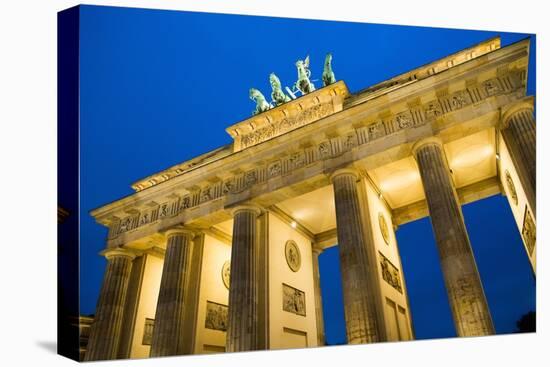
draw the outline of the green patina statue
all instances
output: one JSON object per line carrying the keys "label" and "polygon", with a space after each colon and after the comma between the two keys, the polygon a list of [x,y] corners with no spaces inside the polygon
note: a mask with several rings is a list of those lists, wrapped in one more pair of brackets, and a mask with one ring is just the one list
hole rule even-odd
{"label": "green patina statue", "polygon": [[304,95],[311,92],[315,90],[313,83],[309,79],[311,72],[309,69],[309,56],[307,56],[305,60],[298,60],[296,63],[298,74],[298,79],[295,84],[295,88],[301,92],[303,96]]}
{"label": "green patina statue", "polygon": [[253,112],[253,115],[255,115],[266,111],[273,107],[270,103],[268,103],[266,99],[260,91],[254,88],[250,88],[249,95],[252,100],[256,102],[256,108]]}
{"label": "green patina statue", "polygon": [[332,72],[332,67],[331,63],[332,59],[332,55],[333,54],[329,53],[326,56],[324,66],[323,75],[322,73],[323,86],[327,86],[336,82],[335,76],[333,70]]}
{"label": "green patina statue", "polygon": [[[273,103],[269,103],[261,92],[255,88],[251,88],[249,94],[250,98],[256,103],[256,108],[253,112],[254,115],[267,111],[275,106],[279,106],[292,100],[297,98],[295,93],[299,91],[303,95],[315,91],[315,87],[312,81],[310,80],[311,74],[309,67],[309,55],[303,60],[298,60],[296,64],[298,75],[298,80],[294,84],[292,90],[285,86],[288,96],[283,90],[280,80],[275,73],[271,73],[269,77],[272,90],[271,97]],[[335,74],[332,69],[332,53],[327,53],[325,60],[324,67],[322,75],[323,87],[327,86],[336,82]]]}
{"label": "green patina statue", "polygon": [[271,97],[274,105],[277,106],[281,105],[287,102],[291,101],[291,98],[284,93],[281,86],[281,83],[278,77],[273,73],[271,73],[269,78],[272,89]]}

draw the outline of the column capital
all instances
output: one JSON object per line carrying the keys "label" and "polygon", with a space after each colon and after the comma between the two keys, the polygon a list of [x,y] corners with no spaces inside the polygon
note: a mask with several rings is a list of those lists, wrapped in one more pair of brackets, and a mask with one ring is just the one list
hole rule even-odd
{"label": "column capital", "polygon": [[427,145],[437,145],[442,148],[443,144],[442,140],[438,137],[433,136],[431,137],[425,138],[417,141],[414,143],[411,149],[412,154],[415,158],[417,155],[417,153],[419,149]]}
{"label": "column capital", "polygon": [[320,255],[324,250],[324,248],[322,246],[315,242],[313,242],[312,245],[312,253]]}
{"label": "column capital", "polygon": [[135,252],[129,249],[121,247],[117,247],[115,248],[109,248],[104,250],[100,252],[100,255],[104,256],[107,260],[109,260],[116,257],[126,257],[133,261],[137,255]]}
{"label": "column capital", "polygon": [[352,167],[347,167],[345,168],[337,169],[329,175],[329,178],[332,183],[334,182],[334,178],[341,175],[353,175],[357,181],[361,177],[360,172],[356,169]]}
{"label": "column capital", "polygon": [[165,235],[167,239],[173,236],[179,235],[188,237],[189,239],[193,239],[195,236],[195,232],[192,230],[188,228],[181,226],[177,226],[166,230]]}
{"label": "column capital", "polygon": [[229,208],[232,217],[235,217],[236,214],[241,211],[248,211],[253,213],[257,216],[256,217],[260,215],[264,211],[262,207],[256,204],[250,203],[249,204],[245,204],[239,205]]}
{"label": "column capital", "polygon": [[517,112],[525,110],[534,111],[534,96],[529,96],[501,108],[501,116],[499,124],[499,128],[502,130],[508,128],[511,119]]}

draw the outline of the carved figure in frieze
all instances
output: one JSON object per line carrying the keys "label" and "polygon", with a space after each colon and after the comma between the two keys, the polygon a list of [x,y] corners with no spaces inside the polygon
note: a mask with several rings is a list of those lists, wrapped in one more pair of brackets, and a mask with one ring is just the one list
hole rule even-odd
{"label": "carved figure in frieze", "polygon": [[334,72],[333,72],[331,63],[332,61],[332,54],[328,53],[325,58],[324,68],[322,76],[323,84],[323,86],[327,86],[336,82],[336,80]]}
{"label": "carved figure in frieze", "polygon": [[369,140],[372,140],[380,137],[384,135],[384,132],[383,123],[380,121],[377,122],[372,124],[368,126],[368,130]]}
{"label": "carved figure in frieze", "polygon": [[356,135],[354,134],[350,134],[343,138],[343,146],[345,150],[349,150],[351,149],[357,144],[356,139]]}
{"label": "carved figure in frieze", "polygon": [[168,205],[169,204],[165,203],[163,204],[162,204],[159,210],[159,218],[162,218],[167,216],[168,214]]}
{"label": "carved figure in frieze", "polygon": [[454,110],[459,109],[463,107],[467,104],[467,101],[463,93],[457,93],[451,97],[451,103],[452,107]]}
{"label": "carved figure in frieze", "polygon": [[130,217],[126,217],[121,223],[119,230],[120,233],[128,231],[130,228],[131,219]]}
{"label": "carved figure in frieze", "polygon": [[325,141],[320,144],[318,148],[320,156],[323,158],[327,157],[331,155],[331,147],[329,142]]}
{"label": "carved figure in frieze", "polygon": [[271,125],[261,129],[259,132],[259,141],[264,141],[269,139],[273,137],[275,133],[275,126]]}
{"label": "carved figure in frieze", "polygon": [[300,91],[304,95],[311,92],[315,90],[314,84],[310,80],[311,72],[309,68],[309,55],[303,60],[298,60],[295,65],[297,69],[298,75],[298,79],[294,86],[295,90]]}
{"label": "carved figure in frieze", "polygon": [[488,96],[492,96],[497,94],[500,92],[500,88],[497,83],[496,80],[492,79],[486,81],[482,84],[485,91]]}
{"label": "carved figure in frieze", "polygon": [[200,203],[208,201],[212,199],[211,187],[206,187],[201,190],[201,196]]}
{"label": "carved figure in frieze", "polygon": [[142,225],[148,223],[150,219],[149,215],[150,214],[146,212],[141,215],[140,221],[140,225]]}
{"label": "carved figure in frieze", "polygon": [[257,182],[257,178],[256,171],[252,170],[253,171],[248,171],[245,175],[245,186],[248,187],[252,186],[253,185]]}
{"label": "carved figure in frieze", "polygon": [[253,111],[253,115],[255,115],[266,111],[272,108],[273,106],[269,103],[268,103],[266,99],[260,91],[254,88],[251,88],[249,92],[249,97],[256,103],[256,107]]}
{"label": "carved figure in frieze", "polygon": [[276,75],[275,73],[271,73],[269,79],[270,77],[270,82],[272,89],[271,97],[275,106],[278,106],[290,101],[291,101],[291,98],[284,93],[282,89],[280,80],[279,79]]}
{"label": "carved figure in frieze", "polygon": [[408,114],[404,113],[400,113],[402,114],[398,114],[395,119],[399,128],[402,129],[408,128],[408,127],[412,126],[413,122],[411,117]]}
{"label": "carved figure in frieze", "polygon": [[180,209],[181,210],[189,208],[191,205],[191,200],[190,196],[186,196],[181,200]]}
{"label": "carved figure in frieze", "polygon": [[269,166],[268,171],[269,177],[273,177],[281,174],[282,169],[281,164],[279,161],[273,163]]}
{"label": "carved figure in frieze", "polygon": [[428,103],[425,109],[426,118],[428,119],[440,116],[442,113],[441,107],[438,101],[433,101]]}
{"label": "carved figure in frieze", "polygon": [[294,167],[295,168],[300,167],[305,163],[303,154],[301,153],[303,152],[295,152],[290,156],[289,161],[293,168]]}
{"label": "carved figure in frieze", "polygon": [[225,194],[232,192],[233,188],[233,182],[232,180],[228,180],[224,182],[222,186],[222,193]]}

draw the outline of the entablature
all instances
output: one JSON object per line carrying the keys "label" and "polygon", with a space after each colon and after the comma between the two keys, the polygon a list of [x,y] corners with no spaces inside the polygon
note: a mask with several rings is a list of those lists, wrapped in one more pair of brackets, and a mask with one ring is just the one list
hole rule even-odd
{"label": "entablature", "polygon": [[109,239],[115,243],[124,243],[175,224],[193,222],[206,227],[211,223],[229,219],[224,207],[243,201],[254,200],[268,206],[303,191],[328,184],[325,173],[336,167],[361,162],[368,170],[410,154],[409,145],[421,137],[438,134],[448,140],[476,130],[498,124],[498,108],[525,96],[528,41],[523,41],[483,56],[483,60],[474,59],[426,79],[357,105],[345,106],[342,110],[283,134],[190,169],[183,174],[92,211],[97,221],[110,227]]}

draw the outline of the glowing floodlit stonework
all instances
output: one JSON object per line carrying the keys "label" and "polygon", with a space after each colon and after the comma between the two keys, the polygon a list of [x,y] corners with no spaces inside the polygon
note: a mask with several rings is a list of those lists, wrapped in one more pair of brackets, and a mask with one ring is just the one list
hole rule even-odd
{"label": "glowing floodlit stonework", "polygon": [[[459,336],[491,335],[494,329],[460,206],[501,192],[507,196],[530,262],[536,273],[536,177],[534,99],[525,95],[530,40],[524,40],[502,48],[497,37],[363,90],[351,93],[343,80],[336,81],[329,67],[323,75],[324,86],[312,89],[302,80],[303,95],[290,100],[275,92],[273,106],[226,128],[233,142],[133,183],[135,193],[90,212],[97,222],[110,228],[104,253],[109,263],[85,359],[90,360],[286,348],[301,348],[325,344],[318,257],[325,248],[339,245],[347,340],[351,344],[414,339],[405,278],[394,230],[398,226],[430,215],[455,327]],[[155,320],[149,345],[142,343],[147,320]],[[269,79],[275,91],[282,87],[275,75]]]}

